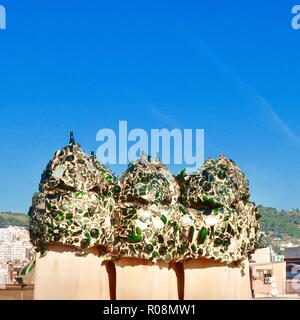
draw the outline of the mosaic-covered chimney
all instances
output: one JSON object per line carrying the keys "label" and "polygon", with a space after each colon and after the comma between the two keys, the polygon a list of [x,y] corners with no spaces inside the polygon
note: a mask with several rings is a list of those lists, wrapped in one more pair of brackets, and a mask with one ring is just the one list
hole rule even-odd
{"label": "mosaic-covered chimney", "polygon": [[115,178],[108,169],[100,164],[96,159],[94,155],[90,156],[82,151],[79,144],[76,143],[72,132],[71,131],[69,145],[56,152],[53,158],[48,164],[42,175],[41,181],[39,187],[39,192],[34,195],[32,205],[29,212],[30,218],[30,232],[32,241],[36,247],[43,251],[47,246],[47,244],[61,244],[75,247],[78,255],[85,254],[85,250],[92,247],[97,246],[103,249],[104,254],[113,243],[113,230],[112,221],[115,205],[112,192],[115,182]]}
{"label": "mosaic-covered chimney", "polygon": [[[56,288],[60,288],[61,297],[107,299],[111,294],[112,283],[108,284],[107,271],[102,263],[106,260],[113,260],[115,264],[110,263],[112,274],[116,274],[115,289],[115,298],[120,299],[157,298],[166,299],[176,299],[185,296],[190,299],[225,297],[248,297],[250,293],[250,281],[246,274],[241,275],[237,264],[244,266],[248,263],[248,258],[257,247],[260,239],[259,216],[255,204],[250,201],[248,180],[234,162],[221,155],[217,160],[209,159],[194,174],[189,174],[184,170],[176,177],[158,160],[153,160],[145,154],[129,164],[125,172],[118,181],[110,170],[98,162],[93,152],[90,156],[83,152],[71,132],[69,144],[57,152],[44,170],[39,187],[39,192],[34,195],[30,213],[30,231],[32,242],[44,256],[50,246],[48,256],[37,259],[37,264],[42,271],[38,274],[35,292],[37,298],[57,297]],[[225,290],[228,286],[227,281],[233,281],[240,289],[237,296],[233,285],[230,290]],[[55,265],[58,270],[51,280],[49,276]],[[72,248],[72,254],[66,253],[62,246]],[[58,253],[51,245],[59,245]],[[144,286],[153,288],[145,293]],[[182,262],[180,270],[175,262]],[[66,265],[69,275],[65,278]],[[225,292],[219,290],[220,284]]]}
{"label": "mosaic-covered chimney", "polygon": [[232,160],[227,159],[225,156],[221,155],[218,160],[209,159],[204,164],[195,174],[187,174],[183,171],[177,176],[181,189],[180,202],[184,205],[185,209],[184,223],[182,224],[185,242],[185,259],[193,259],[204,258],[216,260],[230,264],[230,263],[240,261],[248,257],[258,246],[260,236],[260,232],[258,220],[259,218],[255,204],[249,201],[249,190],[248,181],[245,176]]}
{"label": "mosaic-covered chimney", "polygon": [[121,178],[120,181],[121,190],[118,198],[118,208],[116,211],[115,237],[117,250],[120,257],[127,257],[145,259],[154,262],[160,261],[169,262],[175,259],[178,254],[176,246],[178,242],[179,230],[178,224],[179,214],[177,202],[179,195],[179,187],[171,172],[159,161],[151,161],[150,157],[143,154],[140,158],[129,164],[128,168]]}

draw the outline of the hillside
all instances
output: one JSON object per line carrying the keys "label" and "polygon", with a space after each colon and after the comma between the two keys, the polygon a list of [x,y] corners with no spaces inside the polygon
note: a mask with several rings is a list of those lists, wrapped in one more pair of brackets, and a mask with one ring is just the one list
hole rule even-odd
{"label": "hillside", "polygon": [[279,211],[273,208],[264,207],[259,205],[259,211],[261,215],[261,223],[262,231],[268,236],[274,238],[280,238],[283,240],[289,240],[296,239],[300,240],[300,210],[291,211],[287,211],[283,210]]}
{"label": "hillside", "polygon": [[282,245],[290,242],[296,245],[300,245],[300,210],[287,211],[283,210],[279,211],[274,208],[259,206],[259,211],[261,215],[261,229],[264,235],[261,239],[260,247],[265,247],[271,245],[276,253],[281,254],[283,253],[283,249]]}
{"label": "hillside", "polygon": [[28,225],[29,220],[27,215],[19,213],[3,212],[4,213],[0,213],[0,228],[4,228],[10,226],[18,226],[27,227]]}

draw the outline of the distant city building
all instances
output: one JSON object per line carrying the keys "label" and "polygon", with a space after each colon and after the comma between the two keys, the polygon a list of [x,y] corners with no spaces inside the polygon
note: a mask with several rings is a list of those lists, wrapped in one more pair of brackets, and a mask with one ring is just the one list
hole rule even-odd
{"label": "distant city building", "polygon": [[253,254],[250,261],[251,281],[253,293],[257,297],[261,295],[264,296],[276,296],[285,294],[286,269],[286,265],[285,263],[280,255],[276,255],[272,249],[272,246],[256,250],[255,254]]}
{"label": "distant city building", "polygon": [[8,277],[7,272],[4,268],[0,267],[0,289],[6,289],[6,286],[8,282]]}
{"label": "distant city building", "polygon": [[287,287],[287,292],[290,293],[300,293],[300,246],[298,247],[286,248],[284,252],[285,259],[286,263]]}
{"label": "distant city building", "polygon": [[26,241],[30,241],[30,236],[28,231],[27,228],[23,227],[19,227],[11,226],[7,228],[0,228],[0,242],[13,241],[19,241],[17,240]]}
{"label": "distant city building", "polygon": [[287,242],[289,243],[281,243],[280,246],[281,249],[290,248],[296,247],[295,246],[295,244],[291,242]]}
{"label": "distant city building", "polygon": [[8,284],[16,284],[16,277],[18,277],[20,270],[30,261],[31,257],[32,243],[31,245],[29,233],[27,229],[23,227],[15,227],[11,226],[7,228],[0,228],[0,289],[4,287]]}
{"label": "distant city building", "polygon": [[274,254],[273,261],[274,262],[284,262],[285,257],[283,256],[285,255],[281,255],[277,254],[275,256]]}
{"label": "distant city building", "polygon": [[11,234],[11,229],[9,228],[0,228],[0,242],[10,242],[12,237]]}

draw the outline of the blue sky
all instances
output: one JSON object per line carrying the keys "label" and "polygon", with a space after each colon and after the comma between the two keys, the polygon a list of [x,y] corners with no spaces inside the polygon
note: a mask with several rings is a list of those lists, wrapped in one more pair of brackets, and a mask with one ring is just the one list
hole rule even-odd
{"label": "blue sky", "polygon": [[87,151],[97,150],[96,132],[102,128],[117,129],[119,120],[128,120],[129,129],[136,128],[205,128],[205,158],[223,153],[236,161],[249,178],[253,200],[260,204],[287,209],[300,207],[299,193],[300,169],[300,141],[299,74],[300,30],[291,29],[291,8],[297,1],[172,1],[75,1],[64,0],[56,1],[0,1],[7,11],[7,30],[0,30],[0,210],[27,212],[33,192],[37,190],[41,172],[55,151],[67,142],[69,130],[74,130],[76,138]]}

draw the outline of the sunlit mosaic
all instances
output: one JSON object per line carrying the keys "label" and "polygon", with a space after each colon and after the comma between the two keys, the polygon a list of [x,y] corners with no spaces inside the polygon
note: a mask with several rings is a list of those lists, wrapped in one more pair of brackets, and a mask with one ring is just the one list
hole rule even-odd
{"label": "sunlit mosaic", "polygon": [[34,195],[29,214],[31,218],[30,232],[33,243],[38,248],[43,249],[48,243],[57,243],[75,247],[78,255],[85,254],[85,250],[91,247],[99,246],[108,259],[116,259],[124,257],[145,259],[154,262],[170,262],[201,258],[213,259],[228,263],[240,261],[249,256],[258,246],[260,237],[259,216],[255,204],[249,201],[250,196],[248,182],[244,175],[234,162],[221,155],[217,160],[209,159],[194,174],[189,174],[183,169],[176,178],[159,160],[153,160],[145,154],[135,161],[131,162],[119,180],[105,167],[99,163],[94,155],[86,155],[71,135],[70,144],[56,153],[43,173],[38,193]]}
{"label": "sunlit mosaic", "polygon": [[104,247],[110,246],[113,242],[113,228],[112,221],[115,208],[115,203],[112,194],[116,182],[115,178],[108,169],[98,163],[94,156],[85,154],[71,136],[69,145],[61,150],[57,151],[53,159],[49,163],[42,176],[39,193],[34,194],[32,206],[29,213],[31,218],[30,231],[31,237],[33,242],[37,247],[42,249],[46,244],[56,243],[75,246],[78,254],[85,253],[85,249],[98,245]]}
{"label": "sunlit mosaic", "polygon": [[209,209],[218,208],[222,206],[233,207],[237,205],[239,201],[248,201],[250,195],[249,192],[248,182],[241,170],[237,167],[233,161],[228,159],[221,155],[218,160],[208,159],[200,169],[195,174],[187,175],[182,171],[178,178],[181,183],[181,202],[188,207],[202,210]]}
{"label": "sunlit mosaic", "polygon": [[170,261],[176,259],[177,255],[177,246],[179,242],[179,228],[178,223],[180,216],[180,212],[178,208],[179,187],[177,182],[170,171],[162,164],[158,161],[151,161],[150,157],[144,155],[136,161],[130,163],[127,170],[120,180],[120,184],[121,190],[118,198],[115,223],[115,239],[117,256],[124,257],[132,257],[144,259],[148,259],[153,262],[160,261]]}
{"label": "sunlit mosaic", "polygon": [[203,257],[215,259],[228,263],[241,260],[253,252],[258,246],[260,237],[259,218],[258,212],[255,204],[249,201],[249,191],[248,182],[238,167],[230,160],[221,155],[217,161],[210,159],[205,162],[202,168],[195,173],[190,175],[183,172],[177,177],[181,187],[181,197],[180,201],[184,204],[186,211],[184,217],[185,223],[181,224],[185,248],[184,259]]}

